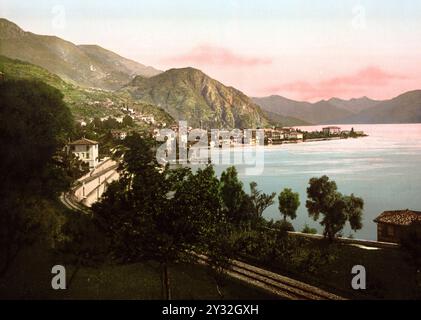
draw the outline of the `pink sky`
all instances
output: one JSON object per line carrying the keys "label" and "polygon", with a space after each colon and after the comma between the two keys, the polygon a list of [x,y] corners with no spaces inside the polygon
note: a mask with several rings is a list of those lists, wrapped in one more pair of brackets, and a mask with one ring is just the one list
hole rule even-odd
{"label": "pink sky", "polygon": [[[325,62],[326,56],[320,54],[313,56],[281,57],[240,53],[228,48],[206,44],[200,44],[183,53],[163,58],[158,62],[163,68],[189,66],[197,67],[223,83],[233,86],[252,96],[263,96],[277,94],[294,99],[308,101],[315,101],[337,97],[347,99],[365,96],[375,99],[388,99],[410,90],[421,89],[421,70],[413,57],[408,58],[404,53],[396,57],[371,55],[363,56],[339,56],[334,63]],[[301,60],[304,65],[299,65]],[[308,65],[310,60],[313,65]]]}
{"label": "pink sky", "polygon": [[[421,88],[421,2],[410,0],[385,0],[381,1],[361,0],[326,0],[320,1],[298,0],[291,1],[263,0],[256,1],[228,0],[199,1],[187,0],[172,1],[168,0],[140,1],[122,0],[117,2],[109,0],[95,1],[69,0],[36,2],[13,0],[2,0],[0,7],[3,16],[13,21],[26,30],[40,34],[55,35],[77,44],[96,44],[139,62],[162,70],[190,66],[198,68],[226,85],[235,87],[250,96],[263,96],[278,94],[292,99],[314,101],[333,97],[348,98],[367,96],[374,99],[388,99],[407,91]],[[56,24],[57,19],[63,19],[64,23]]]}

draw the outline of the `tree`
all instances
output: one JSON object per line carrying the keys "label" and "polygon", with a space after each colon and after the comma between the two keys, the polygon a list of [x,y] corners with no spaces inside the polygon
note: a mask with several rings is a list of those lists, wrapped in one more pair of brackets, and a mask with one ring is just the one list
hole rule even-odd
{"label": "tree", "polygon": [[89,164],[83,161],[73,153],[66,150],[61,151],[57,152],[57,157],[61,160],[59,161],[63,164],[63,168],[67,176],[70,181],[74,181],[81,177],[89,172]]}
{"label": "tree", "polygon": [[132,117],[128,115],[125,115],[123,118],[122,123],[122,127],[130,127],[134,126],[134,121]]}
{"label": "tree", "polygon": [[351,196],[344,196],[337,191],[337,186],[334,181],[330,181],[326,175],[319,178],[311,178],[307,190],[308,201],[307,199],[306,204],[309,215],[317,222],[321,213],[323,217],[320,223],[324,228],[324,236],[332,242],[335,237],[344,227],[347,220],[350,224],[351,228],[355,231],[361,229],[362,225],[361,219],[363,211],[364,203],[363,199],[356,197],[352,194]]}
{"label": "tree", "polygon": [[300,206],[299,195],[298,193],[294,193],[291,189],[287,188],[285,188],[279,195],[278,197],[279,207],[278,207],[280,212],[283,216],[285,222],[287,217],[288,217],[292,220],[296,218],[296,212],[299,206]]}
{"label": "tree", "polygon": [[117,129],[121,128],[122,124],[119,122],[114,118],[110,116],[102,122],[102,128],[107,129],[105,130]]}
{"label": "tree", "polygon": [[161,269],[161,283],[164,298],[171,299],[169,268],[171,264],[180,261],[192,259],[191,251],[206,250],[206,244],[209,238],[216,237],[216,232],[220,223],[226,223],[223,212],[219,181],[216,177],[213,168],[209,166],[193,174],[189,168],[182,168],[171,170],[167,167],[163,168],[158,165],[153,147],[154,141],[143,139],[136,133],[124,139],[125,149],[123,164],[121,168],[121,178],[110,186],[101,201],[93,206],[94,219],[98,219],[110,240],[110,247],[114,256],[121,262],[153,260],[159,262]]}
{"label": "tree", "polygon": [[257,183],[255,182],[251,182],[250,185],[250,200],[252,205],[254,217],[257,218],[261,218],[264,210],[273,204],[276,193],[274,192],[270,194],[267,194],[263,193],[259,190],[257,190]]}
{"label": "tree", "polygon": [[81,213],[75,213],[69,217],[61,229],[62,237],[56,244],[55,252],[59,255],[62,262],[66,264],[71,264],[75,266],[75,268],[66,286],[70,288],[81,266],[96,267],[105,261],[108,253],[108,241],[100,227],[94,219],[89,215]]}
{"label": "tree", "polygon": [[234,258],[238,252],[236,244],[237,244],[237,237],[238,231],[235,226],[229,223],[218,223],[213,236],[208,237],[206,244],[206,251],[208,271],[213,279],[214,279],[217,291],[220,297],[224,299],[224,294],[222,289],[226,276],[226,272],[229,268],[230,263],[230,259]]}
{"label": "tree", "polygon": [[312,228],[307,224],[306,223],[301,232],[303,233],[310,234],[317,234],[317,230],[314,228]]}
{"label": "tree", "polygon": [[57,155],[57,151],[62,149],[68,135],[72,130],[73,121],[69,110],[63,101],[63,95],[57,90],[41,82],[25,80],[10,80],[0,82],[0,174],[2,181],[0,188],[0,260],[0,276],[5,274],[11,263],[23,246],[32,244],[43,236],[47,225],[46,205],[43,199],[54,199],[58,194],[69,186],[70,181],[66,176],[63,163]]}
{"label": "tree", "polygon": [[249,199],[247,195],[243,189],[243,184],[238,178],[238,174],[236,168],[233,166],[226,169],[221,175],[220,181],[221,185],[221,194],[223,202],[227,217],[230,223],[232,223],[238,226],[244,222],[250,221],[250,204]]}

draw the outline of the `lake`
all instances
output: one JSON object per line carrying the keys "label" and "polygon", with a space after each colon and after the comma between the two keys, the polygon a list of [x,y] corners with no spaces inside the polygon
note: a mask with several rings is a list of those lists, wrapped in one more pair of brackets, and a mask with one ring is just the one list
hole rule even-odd
{"label": "lake", "polygon": [[[297,218],[292,222],[296,231],[300,231],[306,223],[321,232],[321,226],[309,217],[305,206],[306,196],[306,190],[309,178],[327,175],[337,182],[338,190],[344,194],[354,194],[364,199],[365,205],[363,224],[363,228],[352,235],[357,238],[376,240],[376,225],[372,220],[384,210],[407,209],[421,210],[421,124],[405,124],[387,125],[338,125],[343,130],[349,130],[353,127],[357,131],[363,131],[370,136],[361,138],[299,143],[264,147],[262,156],[256,158],[258,165],[262,165],[262,172],[255,173],[245,172],[250,165],[235,163],[246,190],[249,191],[249,183],[253,181],[257,182],[260,189],[267,193],[274,192],[278,193],[285,187],[291,188],[300,194],[301,205],[297,213]],[[218,152],[239,159],[243,156],[253,156],[255,151],[252,147],[240,147],[226,150],[215,149],[211,152]],[[280,219],[277,202],[263,212],[266,219]],[[321,130],[322,126],[298,127],[307,131]],[[216,165],[215,169],[218,175],[229,165]],[[347,226],[342,235],[347,236],[351,235],[351,230]]]}

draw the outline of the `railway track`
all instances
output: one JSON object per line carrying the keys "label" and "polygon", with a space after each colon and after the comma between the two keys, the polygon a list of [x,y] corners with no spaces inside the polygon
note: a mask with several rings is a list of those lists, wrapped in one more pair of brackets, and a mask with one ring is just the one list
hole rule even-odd
{"label": "railway track", "polygon": [[[83,179],[78,180],[74,187],[70,191],[62,193],[59,198],[62,203],[68,208],[72,210],[79,211],[85,213],[90,213],[89,208],[82,204],[78,202],[74,195],[76,189],[85,183],[92,181],[100,177],[109,172],[118,168],[118,164],[116,164],[108,167],[99,171],[94,173],[95,174],[85,176]],[[96,188],[90,192],[95,192]],[[105,178],[108,179],[109,177]]]}
{"label": "railway track", "polygon": [[89,209],[86,207],[80,204],[74,199],[73,198],[72,194],[68,192],[67,192],[60,194],[60,200],[67,208],[72,210],[81,212],[85,213],[89,213]]}
{"label": "railway track", "polygon": [[[259,268],[237,260],[231,260],[229,266],[225,271],[230,276],[267,291],[283,299],[296,300],[345,300],[344,298],[321,289],[293,279]],[[200,264],[207,264],[208,259],[205,255],[197,255]]]}

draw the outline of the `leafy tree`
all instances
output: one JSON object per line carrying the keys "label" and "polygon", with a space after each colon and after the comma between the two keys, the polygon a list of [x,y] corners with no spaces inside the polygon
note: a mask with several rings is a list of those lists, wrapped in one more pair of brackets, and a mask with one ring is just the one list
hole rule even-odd
{"label": "leafy tree", "polygon": [[310,234],[317,234],[317,230],[315,228],[311,228],[308,224],[305,224],[305,225],[301,232],[303,233]]}
{"label": "leafy tree", "polygon": [[41,82],[25,80],[8,80],[0,82],[0,174],[2,181],[0,188],[0,206],[2,210],[0,214],[0,275],[4,275],[13,260],[24,246],[32,244],[44,234],[46,223],[45,206],[41,199],[53,199],[63,190],[67,188],[70,182],[65,173],[64,165],[57,153],[64,145],[67,136],[72,129],[73,121],[69,110],[63,101],[63,95],[57,90]]}
{"label": "leafy tree", "polygon": [[104,262],[107,256],[108,250],[108,241],[97,222],[90,215],[75,213],[71,216],[69,216],[65,224],[61,227],[62,236],[61,240],[57,241],[55,251],[60,257],[61,261],[66,264],[70,264],[76,266],[67,284],[69,289],[78,272],[82,266],[96,267]]}
{"label": "leafy tree", "polygon": [[89,123],[88,127],[90,127],[94,129],[102,129],[103,127],[103,123],[99,117],[94,117],[94,119]]}
{"label": "leafy tree", "polygon": [[294,193],[291,189],[287,188],[286,188],[279,194],[278,198],[279,206],[279,210],[283,216],[284,217],[284,221],[286,221],[287,217],[294,219],[296,218],[296,212],[299,206],[300,206],[299,195],[298,193]]}
{"label": "leafy tree", "polygon": [[364,202],[362,198],[354,196],[354,194],[349,195],[351,196],[345,196],[343,200],[344,200],[345,204],[345,213],[350,224],[352,231],[356,231],[362,228],[362,219],[364,206]]}
{"label": "leafy tree", "polygon": [[207,250],[206,244],[209,238],[216,237],[216,232],[220,223],[226,223],[222,209],[219,181],[216,177],[212,167],[208,167],[193,174],[189,168],[172,169],[159,167],[156,159],[152,141],[143,139],[135,133],[124,140],[125,149],[120,181],[111,184],[101,201],[93,206],[94,216],[101,224],[110,239],[111,250],[116,258],[122,262],[151,260],[158,261],[161,267],[161,280],[163,295],[166,299],[171,299],[169,268],[170,264],[180,261],[191,259],[191,251]]}
{"label": "leafy tree", "polygon": [[274,226],[276,230],[277,230],[282,234],[286,235],[288,231],[289,232],[294,231],[294,227],[293,226],[289,221],[283,220],[279,220],[274,223]]}
{"label": "leafy tree", "polygon": [[206,244],[206,248],[205,252],[208,259],[207,262],[209,272],[212,278],[214,279],[217,291],[220,297],[224,299],[224,294],[222,289],[226,278],[226,271],[229,267],[230,259],[233,259],[238,251],[237,244],[237,236],[238,232],[232,224],[226,223],[219,223],[213,236],[208,237]]}
{"label": "leafy tree", "polygon": [[62,164],[66,175],[70,181],[74,181],[81,177],[85,174],[89,172],[89,164],[83,161],[76,156],[72,153],[65,150],[57,152],[57,156]]}
{"label": "leafy tree", "polygon": [[250,220],[250,208],[251,204],[249,200],[248,196],[243,189],[243,184],[238,178],[238,174],[236,168],[233,166],[226,169],[221,175],[220,181],[221,185],[221,194],[226,212],[229,222],[233,223],[237,226],[244,222]]}
{"label": "leafy tree", "polygon": [[102,122],[102,127],[107,130],[114,129],[119,129],[121,127],[121,123],[116,120],[116,119],[112,117],[109,117]]}
{"label": "leafy tree", "polygon": [[252,204],[253,212],[255,218],[261,218],[264,210],[273,204],[276,193],[274,192],[270,194],[263,193],[259,190],[257,188],[257,183],[255,182],[251,182],[250,185],[250,200]]}
{"label": "leafy tree", "polygon": [[352,194],[351,196],[344,196],[337,191],[337,186],[334,181],[330,181],[326,175],[319,178],[311,178],[307,190],[308,199],[306,202],[306,206],[311,217],[317,222],[321,213],[323,217],[320,223],[324,228],[324,236],[332,242],[335,237],[344,227],[346,222],[349,222],[352,230],[356,231],[362,228],[362,222],[361,222],[364,204],[363,199],[356,197]]}
{"label": "leafy tree", "polygon": [[125,115],[122,122],[122,127],[132,127],[134,125],[134,121],[133,118],[128,115]]}

